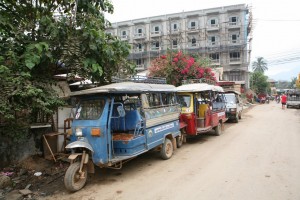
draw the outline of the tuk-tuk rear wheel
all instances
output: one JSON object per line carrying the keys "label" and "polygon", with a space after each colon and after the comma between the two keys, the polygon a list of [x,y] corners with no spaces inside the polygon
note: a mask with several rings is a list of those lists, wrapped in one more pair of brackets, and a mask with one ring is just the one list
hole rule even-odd
{"label": "tuk-tuk rear wheel", "polygon": [[170,139],[166,138],[165,137],[165,141],[161,149],[160,154],[162,159],[166,160],[172,157],[173,151],[173,144]]}
{"label": "tuk-tuk rear wheel", "polygon": [[85,183],[86,185],[87,177],[87,169],[86,165],[83,165],[82,172],[85,174],[81,174],[79,171],[80,167],[80,162],[76,162],[72,164],[71,164],[67,170],[64,178],[64,182],[65,186],[68,191],[73,192],[77,191],[84,187]]}
{"label": "tuk-tuk rear wheel", "polygon": [[235,119],[235,123],[238,123],[239,121],[239,116],[238,113]]}
{"label": "tuk-tuk rear wheel", "polygon": [[177,148],[180,148],[183,144],[184,136],[182,131],[181,129],[179,136],[176,137],[176,140]]}

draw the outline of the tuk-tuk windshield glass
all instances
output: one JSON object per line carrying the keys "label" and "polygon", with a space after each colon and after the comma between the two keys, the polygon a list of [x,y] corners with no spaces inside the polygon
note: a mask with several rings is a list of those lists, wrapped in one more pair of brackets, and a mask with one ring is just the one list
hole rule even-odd
{"label": "tuk-tuk windshield glass", "polygon": [[179,103],[180,103],[182,107],[190,107],[191,103],[191,96],[187,95],[178,95]]}
{"label": "tuk-tuk windshield glass", "polygon": [[226,100],[226,102],[231,103],[236,103],[236,99],[234,94],[225,94]]}
{"label": "tuk-tuk windshield glass", "polygon": [[81,100],[76,112],[76,119],[83,120],[94,120],[99,119],[101,115],[105,105],[105,100],[103,99],[90,99],[88,100]]}

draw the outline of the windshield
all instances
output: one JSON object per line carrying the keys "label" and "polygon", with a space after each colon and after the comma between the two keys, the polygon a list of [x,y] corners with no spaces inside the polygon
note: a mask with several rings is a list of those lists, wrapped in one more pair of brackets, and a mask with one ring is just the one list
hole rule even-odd
{"label": "windshield", "polygon": [[178,96],[179,102],[180,103],[182,107],[190,107],[191,103],[191,96],[187,95],[180,95]]}
{"label": "windshield", "polygon": [[98,119],[101,115],[105,105],[105,100],[103,99],[90,99],[86,100],[82,100],[80,101],[76,111],[76,119],[83,120],[94,120]]}
{"label": "windshield", "polygon": [[225,94],[227,104],[228,103],[236,103],[236,99],[234,94]]}

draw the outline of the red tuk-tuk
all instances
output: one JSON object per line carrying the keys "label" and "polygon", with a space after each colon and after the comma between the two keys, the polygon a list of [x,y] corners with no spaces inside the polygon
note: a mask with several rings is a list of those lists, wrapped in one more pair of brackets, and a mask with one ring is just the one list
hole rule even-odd
{"label": "red tuk-tuk", "polygon": [[186,135],[194,136],[202,133],[206,133],[214,129],[216,135],[220,135],[222,131],[223,124],[227,119],[225,113],[226,106],[225,102],[224,91],[222,87],[208,84],[206,83],[193,83],[189,84],[185,84],[176,88],[179,100],[181,104],[181,110],[180,121],[187,124],[186,129]]}

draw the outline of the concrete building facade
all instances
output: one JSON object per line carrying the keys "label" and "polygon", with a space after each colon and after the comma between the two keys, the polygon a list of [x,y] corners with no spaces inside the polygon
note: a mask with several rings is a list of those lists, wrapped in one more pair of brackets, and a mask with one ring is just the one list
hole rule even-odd
{"label": "concrete building facade", "polygon": [[113,23],[111,27],[107,29],[107,33],[117,36],[122,40],[127,41],[132,47],[129,59],[136,63],[138,71],[146,70],[150,65],[151,61],[161,55],[165,54],[167,50],[180,50],[187,53],[196,54],[210,58],[212,64],[220,74],[219,80],[228,81],[234,81],[243,85],[248,89],[249,83],[249,68],[251,51],[252,29],[252,18],[250,8],[244,4],[185,12],[164,15],[132,20]]}

